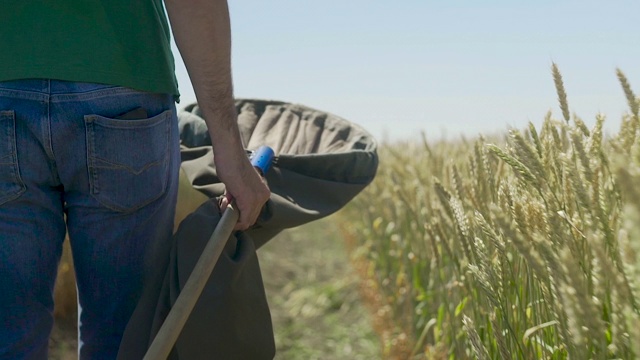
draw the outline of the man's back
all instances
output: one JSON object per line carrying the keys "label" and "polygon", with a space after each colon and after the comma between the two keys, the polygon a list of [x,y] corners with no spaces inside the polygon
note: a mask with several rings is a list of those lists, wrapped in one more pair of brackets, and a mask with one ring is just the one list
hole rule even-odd
{"label": "man's back", "polygon": [[155,93],[169,93],[177,95],[177,87],[174,75],[174,64],[170,49],[170,32],[161,0],[85,0],[63,1],[37,0],[4,0],[0,14],[0,48],[10,50],[0,52],[0,81],[28,78],[49,78],[61,80],[101,83],[128,87]]}

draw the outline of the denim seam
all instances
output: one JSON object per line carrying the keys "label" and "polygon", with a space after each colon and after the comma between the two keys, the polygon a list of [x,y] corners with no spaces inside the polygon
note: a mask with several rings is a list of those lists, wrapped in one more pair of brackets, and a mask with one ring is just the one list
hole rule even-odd
{"label": "denim seam", "polygon": [[8,141],[10,145],[9,153],[3,158],[8,158],[10,159],[9,163],[4,163],[1,165],[10,167],[11,177],[14,183],[19,188],[12,194],[0,197],[0,205],[13,200],[17,198],[26,191],[26,187],[20,175],[17,153],[17,145],[15,129],[15,113],[12,111],[2,111],[0,114],[0,125],[5,126],[1,123],[8,119],[11,122],[7,125],[8,129]]}
{"label": "denim seam", "polygon": [[75,93],[61,94],[51,94],[51,102],[57,103],[61,102],[74,101],[85,101],[94,100],[99,98],[117,95],[129,95],[141,94],[150,95],[141,91],[124,87],[111,87],[113,88],[108,88]]}
{"label": "denim seam", "polygon": [[57,166],[56,157],[53,148],[53,139],[51,119],[51,80],[47,78],[46,82],[47,86],[47,92],[49,96],[46,103],[47,105],[47,116],[43,123],[43,127],[46,127],[46,134],[43,134],[43,137],[46,141],[45,151],[49,158],[49,164],[51,165],[52,173],[57,183],[60,183],[60,179]]}
{"label": "denim seam", "polygon": [[53,152],[52,142],[51,123],[51,109],[50,102],[46,100],[46,112],[43,116],[41,124],[42,137],[44,142],[43,147],[46,154],[49,158],[49,163],[55,167],[55,156]]}
{"label": "denim seam", "polygon": [[94,124],[92,121],[85,121],[86,136],[87,148],[87,167],[89,174],[89,178],[90,192],[93,196],[94,193],[99,193],[99,185],[96,180],[97,178],[97,169],[94,163],[94,157],[92,156],[95,151],[94,149],[95,139],[93,128]]}
{"label": "denim seam", "polygon": [[21,90],[9,89],[0,88],[0,97],[4,97],[20,99],[24,100],[45,101],[49,98],[48,94],[42,92]]}
{"label": "denim seam", "polygon": [[92,100],[104,97],[115,95],[140,94],[149,94],[142,91],[124,87],[110,87],[101,89],[93,90],[84,92],[60,94],[52,94],[35,90],[22,90],[16,89],[0,88],[0,96],[27,100],[59,102],[75,101]]}

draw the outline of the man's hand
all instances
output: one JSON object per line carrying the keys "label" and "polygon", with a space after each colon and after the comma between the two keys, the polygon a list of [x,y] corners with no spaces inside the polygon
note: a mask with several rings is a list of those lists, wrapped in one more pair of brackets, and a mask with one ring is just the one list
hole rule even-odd
{"label": "man's hand", "polygon": [[[219,207],[223,210],[233,201],[235,201],[235,207],[239,210],[240,218],[234,229],[235,230],[244,230],[253,225],[260,214],[262,208],[252,208],[251,205],[244,205],[260,201],[255,199],[265,199],[262,203],[266,202],[269,197],[269,190],[266,186],[263,178],[258,175],[261,180],[261,184],[251,185],[251,192],[241,192],[242,197],[238,198],[232,195],[230,191],[234,191],[228,187],[227,188],[224,195],[220,200]],[[240,208],[254,209],[252,213],[247,213]],[[220,168],[216,164],[217,173],[220,174]],[[258,173],[254,168],[254,171],[257,175]],[[232,180],[226,183],[233,183]],[[244,218],[250,219],[245,221]]]}
{"label": "man's hand", "polygon": [[217,174],[226,187],[227,201],[231,198],[235,199],[240,216],[235,230],[243,230],[254,224],[263,206],[271,193],[251,164],[242,145],[237,123],[237,116],[234,104],[230,59],[231,49],[230,24],[227,0],[164,0],[176,42],[188,72],[200,107],[208,127],[212,143]]}
{"label": "man's hand", "polygon": [[[240,216],[235,230],[244,230],[253,225],[261,212],[263,206],[270,196],[270,191],[256,169],[251,164],[243,148],[239,154],[226,153],[227,148],[219,148],[214,157],[217,175],[225,185],[226,192],[220,203],[222,211],[233,199]],[[234,158],[238,154],[239,158]]]}

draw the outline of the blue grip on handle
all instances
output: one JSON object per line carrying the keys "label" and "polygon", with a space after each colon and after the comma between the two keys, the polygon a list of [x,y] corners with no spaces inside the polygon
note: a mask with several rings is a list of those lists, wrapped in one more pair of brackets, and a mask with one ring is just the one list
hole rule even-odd
{"label": "blue grip on handle", "polygon": [[274,158],[274,150],[267,146],[262,146],[255,151],[254,151],[251,157],[251,164],[260,171],[262,175],[265,175],[271,166],[272,162]]}

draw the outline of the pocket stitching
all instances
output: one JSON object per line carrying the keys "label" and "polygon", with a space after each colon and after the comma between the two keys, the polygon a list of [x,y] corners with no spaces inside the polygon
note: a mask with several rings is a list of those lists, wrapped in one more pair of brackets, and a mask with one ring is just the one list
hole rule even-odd
{"label": "pocket stitching", "polygon": [[157,165],[162,164],[166,161],[164,160],[159,160],[148,163],[138,170],[133,167],[122,164],[111,162],[96,156],[94,159],[109,166],[102,165],[98,165],[94,163],[95,168],[110,169],[123,169],[135,175],[138,175],[150,168]]}
{"label": "pocket stitching", "polygon": [[[0,165],[7,165],[14,164],[12,163],[14,162],[10,160],[14,160],[13,159],[13,154],[11,153],[8,154],[3,157],[0,157]],[[9,159],[10,161],[8,161],[5,162],[5,159]]]}

